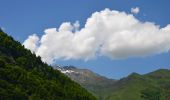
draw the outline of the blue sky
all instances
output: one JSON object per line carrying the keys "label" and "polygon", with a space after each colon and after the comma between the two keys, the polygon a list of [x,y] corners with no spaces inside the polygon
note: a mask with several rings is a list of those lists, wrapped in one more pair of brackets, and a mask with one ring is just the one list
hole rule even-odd
{"label": "blue sky", "polygon": [[[64,22],[68,21],[72,23],[76,21],[80,21],[80,28],[84,27],[86,21],[94,12],[104,10],[105,8],[109,8],[111,10],[123,11],[130,15],[131,11],[131,8],[136,7],[140,7],[140,12],[134,15],[139,21],[143,22],[147,21],[155,23],[156,25],[160,25],[160,27],[164,27],[168,24],[170,24],[170,11],[169,13],[170,5],[169,7],[170,1],[168,0],[111,0],[73,0],[75,1],[67,0],[28,0],[0,0],[1,4],[0,9],[0,25],[4,30],[6,32],[22,43],[27,39],[29,35],[36,33],[40,38],[44,34],[44,30],[48,28],[57,28]],[[136,57],[117,60],[108,58],[104,56],[100,56],[95,59],[90,60],[86,61],[82,60],[73,60],[75,59],[67,60],[57,59],[55,63],[62,65],[74,65],[83,68],[91,69],[93,71],[107,77],[119,79],[120,78],[126,76],[132,72],[145,73],[161,68],[165,68],[170,69],[170,52],[164,52],[164,53],[152,55],[145,57]]]}

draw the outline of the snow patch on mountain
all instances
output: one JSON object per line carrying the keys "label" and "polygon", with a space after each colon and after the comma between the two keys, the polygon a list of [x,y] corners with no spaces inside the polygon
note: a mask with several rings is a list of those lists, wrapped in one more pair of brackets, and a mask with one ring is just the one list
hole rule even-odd
{"label": "snow patch on mountain", "polygon": [[58,66],[55,68],[61,72],[61,73],[66,74],[75,73],[79,73],[74,71],[73,70],[64,68],[59,66]]}
{"label": "snow patch on mountain", "polygon": [[67,73],[71,73],[75,71],[69,70],[62,71],[62,70],[60,71],[65,74]]}

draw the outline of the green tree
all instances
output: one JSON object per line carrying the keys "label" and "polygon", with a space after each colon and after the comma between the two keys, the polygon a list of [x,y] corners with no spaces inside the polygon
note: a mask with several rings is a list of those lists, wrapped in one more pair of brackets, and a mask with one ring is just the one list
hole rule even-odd
{"label": "green tree", "polygon": [[5,61],[4,60],[0,58],[0,67],[4,67],[5,65]]}
{"label": "green tree", "polygon": [[148,88],[141,91],[141,97],[145,100],[160,100],[161,96],[161,94],[160,89],[154,88]]}

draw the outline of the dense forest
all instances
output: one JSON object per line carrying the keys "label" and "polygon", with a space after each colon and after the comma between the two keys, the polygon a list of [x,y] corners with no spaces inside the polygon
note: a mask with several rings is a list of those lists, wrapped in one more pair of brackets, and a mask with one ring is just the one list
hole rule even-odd
{"label": "dense forest", "polygon": [[41,58],[36,56],[36,55],[31,53],[31,51],[24,48],[20,43],[16,41],[1,30],[0,31],[0,100],[7,100],[11,99],[16,100],[28,100],[26,99],[33,100],[95,100],[97,99],[78,84],[74,82],[69,78],[63,74],[58,71],[53,69],[52,67],[41,61]]}

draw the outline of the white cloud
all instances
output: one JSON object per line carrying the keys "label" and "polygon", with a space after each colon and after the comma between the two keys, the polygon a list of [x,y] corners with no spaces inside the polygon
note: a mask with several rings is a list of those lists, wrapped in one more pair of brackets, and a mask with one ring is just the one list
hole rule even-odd
{"label": "white cloud", "polygon": [[29,38],[25,40],[23,44],[25,47],[26,48],[30,49],[32,52],[35,52],[37,48],[39,40],[39,37],[35,34],[31,35],[28,37]]}
{"label": "white cloud", "polygon": [[136,8],[131,8],[131,13],[138,14],[140,11],[139,7],[134,7]]}
{"label": "white cloud", "polygon": [[[55,60],[60,59],[82,59],[87,60],[95,58],[98,55],[106,56],[114,59],[118,59],[132,57],[138,57],[151,55],[169,51],[170,49],[170,24],[163,28],[161,28],[157,25],[151,22],[141,22],[137,19],[131,14],[128,14],[124,12],[114,11],[116,10],[105,9],[105,10],[98,12],[93,13],[91,17],[88,18],[86,22],[85,27],[79,29],[79,22],[72,24],[69,22],[65,22],[60,25],[59,29],[54,28],[50,28],[45,30],[45,34],[41,37],[39,41],[36,35],[31,36],[23,43],[25,47],[32,50],[36,52],[36,54],[41,56],[42,60],[50,64],[55,62]],[[36,44],[39,42],[39,45]]]}

